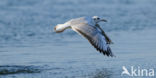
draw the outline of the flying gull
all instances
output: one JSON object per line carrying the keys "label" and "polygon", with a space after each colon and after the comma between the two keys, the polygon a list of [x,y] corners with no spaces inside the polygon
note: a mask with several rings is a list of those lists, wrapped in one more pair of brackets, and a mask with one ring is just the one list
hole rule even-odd
{"label": "flying gull", "polygon": [[66,29],[70,28],[74,31],[86,38],[92,45],[93,46],[101,53],[103,53],[105,55],[110,56],[114,56],[109,45],[113,43],[112,42],[111,40],[106,34],[103,30],[98,23],[103,21],[104,22],[108,22],[104,19],[100,19],[98,16],[95,16],[91,17],[82,17],[74,19],[72,19],[68,21],[63,24],[60,24],[56,25],[54,29],[56,33],[58,33],[62,32]]}

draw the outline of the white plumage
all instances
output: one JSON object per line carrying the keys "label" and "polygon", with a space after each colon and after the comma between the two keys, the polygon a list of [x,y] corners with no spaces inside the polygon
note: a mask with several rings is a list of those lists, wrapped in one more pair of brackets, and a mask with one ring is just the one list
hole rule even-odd
{"label": "white plumage", "polygon": [[98,16],[95,16],[91,17],[82,17],[74,19],[72,19],[63,24],[59,24],[54,28],[55,32],[60,33],[58,32],[63,32],[65,29],[70,28],[84,37],[96,48],[99,52],[104,54],[105,55],[110,56],[114,56],[109,46],[109,44],[113,43],[112,42],[102,29],[98,23],[102,21],[106,22],[106,20],[102,19],[101,20]]}

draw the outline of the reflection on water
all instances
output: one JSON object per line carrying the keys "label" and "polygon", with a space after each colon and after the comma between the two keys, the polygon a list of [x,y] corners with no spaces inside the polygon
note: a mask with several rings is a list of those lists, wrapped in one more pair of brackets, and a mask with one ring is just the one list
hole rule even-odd
{"label": "reflection on water", "polygon": [[[156,55],[155,49],[156,43],[156,33],[155,28],[156,24],[155,19],[156,9],[152,8],[156,6],[156,0],[95,0],[97,1],[91,0],[34,0],[1,0],[0,3],[0,78],[53,78],[91,78],[89,77],[98,78],[121,78],[120,74],[122,70],[122,66],[139,66],[143,68],[156,68],[156,60],[154,60]],[[84,16],[93,16],[97,15],[108,20],[108,23],[99,23],[102,27],[110,37],[114,43],[111,47],[113,52],[116,56],[115,58],[111,58],[104,56],[98,52],[83,38],[72,31],[68,30],[61,34],[57,34],[53,32],[53,28],[56,24],[61,23],[73,18]],[[127,76],[123,77],[126,78]]]}
{"label": "reflection on water", "polygon": [[108,70],[107,68],[102,68],[104,69],[97,69],[94,73],[90,73],[89,78],[112,78],[112,74],[113,74],[112,70]]}

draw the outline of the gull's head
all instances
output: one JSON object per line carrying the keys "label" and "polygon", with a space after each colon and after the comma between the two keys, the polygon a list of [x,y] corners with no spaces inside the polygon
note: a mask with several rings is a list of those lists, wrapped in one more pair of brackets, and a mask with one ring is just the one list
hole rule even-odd
{"label": "gull's head", "polygon": [[97,23],[98,23],[102,21],[105,22],[107,22],[107,20],[99,18],[98,16],[94,16],[92,17],[96,24]]}

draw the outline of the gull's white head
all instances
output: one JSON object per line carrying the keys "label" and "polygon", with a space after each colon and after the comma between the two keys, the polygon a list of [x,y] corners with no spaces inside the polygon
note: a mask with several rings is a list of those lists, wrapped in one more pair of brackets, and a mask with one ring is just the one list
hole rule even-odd
{"label": "gull's white head", "polygon": [[92,17],[96,24],[97,23],[98,23],[102,21],[105,22],[107,22],[107,20],[99,18],[98,16],[94,16]]}

